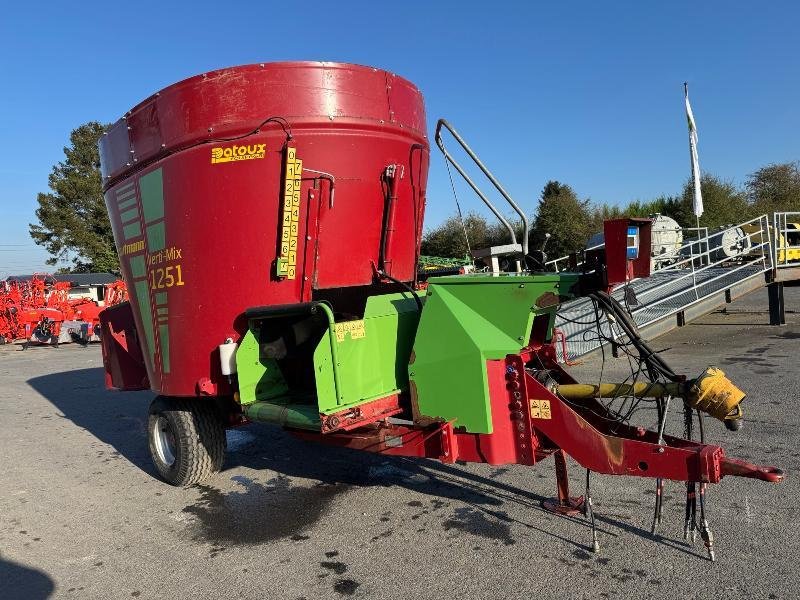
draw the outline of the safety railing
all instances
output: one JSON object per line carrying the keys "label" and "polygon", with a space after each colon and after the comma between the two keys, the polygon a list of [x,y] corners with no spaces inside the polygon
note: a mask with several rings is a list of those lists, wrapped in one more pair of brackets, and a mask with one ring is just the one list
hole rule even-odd
{"label": "safety railing", "polygon": [[523,228],[521,243],[521,252],[523,257],[528,256],[528,243],[530,228],[527,215],[514,200],[461,136],[445,119],[439,119],[435,133],[435,140],[446,161],[453,166],[466,182],[481,199],[508,231],[513,244],[517,245],[517,237],[513,226],[494,205],[471,178],[445,147],[441,134],[442,128],[446,129],[480,170],[517,214],[522,222]]}
{"label": "safety railing", "polygon": [[[712,284],[722,279],[735,281],[734,274],[745,272],[750,276],[772,269],[772,256],[770,238],[769,221],[766,214],[756,218],[721,230],[708,236],[704,243],[691,242],[682,246],[680,254],[686,257],[659,270],[659,273],[672,272],[678,273],[675,277],[668,280],[670,287],[685,287],[694,292],[695,300],[638,325],[643,326],[657,319],[679,311],[702,299],[710,293],[718,292]],[[661,305],[669,306],[675,300],[670,296],[653,301],[647,300],[659,296],[660,286],[654,286],[636,294],[642,308],[652,309]],[[695,253],[695,248],[701,249],[704,244],[707,249]]]}
{"label": "safety railing", "polygon": [[[567,255],[545,262],[545,270],[553,270],[557,273],[571,268],[570,263],[570,255]],[[585,251],[595,250],[604,246],[602,243],[593,246],[587,247]],[[579,260],[576,266],[579,267],[583,264],[583,260]]]}
{"label": "safety railing", "polygon": [[[689,240],[681,246],[677,260],[656,270],[651,277],[627,283],[635,292],[637,303],[628,307],[632,316],[640,328],[687,309],[711,296],[772,269],[774,262],[770,219],[765,214],[754,219],[724,228],[703,238]],[[572,358],[600,346],[599,339],[593,345],[587,341],[599,325],[605,337],[618,340],[620,336],[606,323],[596,324],[593,304],[587,300],[580,300],[563,306],[555,325],[563,330],[568,342],[583,343],[581,352],[569,352]],[[621,298],[625,298],[623,289],[615,292]]]}
{"label": "safety railing", "polygon": [[[682,240],[681,251],[685,246],[700,257],[704,249],[708,252],[708,227],[690,227],[689,228],[661,229],[654,233],[651,242],[652,271],[658,270],[671,264],[677,260],[678,250],[671,250],[666,253],[658,253],[654,250],[663,244],[654,236],[669,233],[679,234]],[[571,268],[569,254],[561,257],[547,261],[545,265],[546,270],[552,270],[556,272],[561,272]],[[604,247],[604,242],[586,248],[584,252]],[[584,262],[579,259],[576,266],[580,267]]]}
{"label": "safety railing", "polygon": [[773,216],[774,248],[774,263],[776,269],[795,267],[800,267],[800,212],[775,212]]}

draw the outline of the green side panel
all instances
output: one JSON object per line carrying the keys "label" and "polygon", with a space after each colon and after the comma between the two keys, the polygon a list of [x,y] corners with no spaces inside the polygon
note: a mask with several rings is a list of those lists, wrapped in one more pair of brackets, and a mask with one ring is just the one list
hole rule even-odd
{"label": "green side panel", "polygon": [[135,221],[123,227],[123,235],[126,240],[139,237],[142,235],[142,230],[139,221]]}
{"label": "green side panel", "polygon": [[148,223],[164,217],[164,203],[162,169],[159,168],[143,176],[139,180],[139,186],[144,218],[145,222]]}
{"label": "green side panel", "polygon": [[146,274],[145,260],[143,255],[135,255],[130,258],[130,266],[132,277],[135,279],[145,278]]}
{"label": "green side panel", "polygon": [[131,195],[135,195],[135,190],[133,182],[126,184],[122,185],[117,189],[116,194],[117,198],[120,199],[124,197],[127,197]]}
{"label": "green side panel", "polygon": [[[331,413],[403,390],[408,390],[408,374],[407,367],[419,315],[417,304],[410,294],[400,293],[370,297],[367,302],[362,326],[362,320],[336,323],[333,329],[326,332],[316,347],[314,358],[318,404],[320,413]],[[334,377],[334,368],[338,376]]]}
{"label": "green side panel", "polygon": [[157,252],[165,247],[165,224],[163,220],[162,222],[147,226],[147,239],[148,251],[152,253]]}
{"label": "green side panel", "polygon": [[414,385],[419,416],[455,421],[454,427],[463,427],[469,433],[492,433],[490,403],[486,373],[486,361],[519,352],[529,341],[534,317],[540,314],[548,314],[550,328],[559,303],[572,297],[571,289],[578,279],[576,274],[557,274],[527,275],[505,274],[497,276],[478,274],[435,278],[430,279],[423,312],[414,345],[414,362],[409,367],[410,378]]}
{"label": "green side panel", "polygon": [[288,387],[275,360],[261,357],[259,344],[255,334],[252,330],[248,330],[237,348],[235,357],[239,387],[240,403],[244,405],[252,404],[258,400],[265,400],[279,398],[288,392]]}
{"label": "green side panel", "polygon": [[151,367],[154,363],[155,346],[154,341],[154,334],[151,305],[149,294],[148,285],[146,280],[135,281],[134,287],[140,309],[141,317],[145,331],[145,343],[146,341],[145,356],[149,359]]}
{"label": "green side panel", "polygon": [[159,324],[159,339],[161,352],[162,368],[163,373],[170,373],[170,348],[169,329],[167,324]]}
{"label": "green side panel", "polygon": [[155,304],[158,305],[163,305],[167,303],[167,293],[165,292],[159,292],[155,294]]}
{"label": "green side panel", "polygon": [[122,223],[127,223],[135,219],[138,219],[138,212],[135,207],[131,209],[126,210],[120,214],[120,219]]}
{"label": "green side panel", "polygon": [[136,205],[136,197],[134,196],[118,202],[118,206],[120,210],[126,210]]}

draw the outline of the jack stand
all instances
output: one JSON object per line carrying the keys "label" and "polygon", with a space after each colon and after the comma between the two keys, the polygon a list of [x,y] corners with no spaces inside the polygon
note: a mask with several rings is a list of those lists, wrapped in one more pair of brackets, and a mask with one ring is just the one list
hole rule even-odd
{"label": "jack stand", "polygon": [[555,467],[557,483],[557,489],[558,497],[542,501],[541,505],[547,511],[562,515],[573,516],[583,513],[584,509],[584,496],[574,497],[569,497],[569,483],[567,470],[566,455],[563,450],[558,449],[554,454]]}

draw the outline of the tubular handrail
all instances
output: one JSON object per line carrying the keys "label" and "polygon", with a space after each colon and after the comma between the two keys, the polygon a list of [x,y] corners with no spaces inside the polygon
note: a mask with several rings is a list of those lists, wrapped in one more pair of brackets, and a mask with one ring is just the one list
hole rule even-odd
{"label": "tubular handrail", "polygon": [[[773,259],[771,248],[772,244],[769,229],[769,220],[767,215],[762,215],[756,218],[743,222],[710,235],[704,240],[698,240],[701,247],[707,244],[709,240],[739,227],[758,224],[759,230],[744,234],[744,238],[760,240],[760,243],[753,244],[743,256],[749,256],[750,261],[738,267],[729,270],[723,275],[699,282],[695,281],[697,275],[722,266],[739,257],[726,257],[712,262],[713,255],[717,248],[712,248],[692,255],[687,258],[654,271],[653,275],[666,272],[679,273],[678,277],[672,277],[667,281],[637,292],[637,297],[640,301],[649,296],[660,292],[664,285],[672,286],[682,281],[693,280],[694,284],[684,290],[685,293],[694,290],[699,300],[707,295],[699,292],[703,287],[733,273],[740,271],[743,267],[759,265],[759,273],[772,269]],[[644,302],[632,311],[634,314],[647,308],[657,307],[671,299],[663,298],[652,303]],[[573,315],[574,320],[581,320],[594,314],[592,308]],[[694,266],[699,259],[706,263],[698,267]],[[684,246],[699,245],[696,240]],[[640,323],[641,327],[650,323]],[[707,262],[701,260],[707,256]],[[685,265],[689,268],[679,268]],[[663,318],[666,314],[657,318]]]}
{"label": "tubular handrail", "polygon": [[444,119],[439,119],[436,126],[435,141],[445,158],[459,173],[492,212],[508,230],[511,236],[513,245],[517,243],[516,234],[511,224],[498,210],[490,200],[486,197],[460,165],[445,148],[440,132],[443,127],[449,131],[452,136],[519,216],[523,224],[523,238],[521,242],[523,256],[528,256],[528,239],[530,229],[528,219],[524,212],[505,190],[493,175],[454,128]]}

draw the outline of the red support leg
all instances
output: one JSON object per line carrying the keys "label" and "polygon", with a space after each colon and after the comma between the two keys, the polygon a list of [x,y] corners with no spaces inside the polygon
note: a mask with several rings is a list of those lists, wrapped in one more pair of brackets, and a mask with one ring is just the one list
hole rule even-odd
{"label": "red support leg", "polygon": [[575,497],[570,497],[569,492],[569,484],[566,459],[566,455],[563,450],[558,449],[554,454],[557,488],[558,497],[556,498],[542,501],[542,505],[545,510],[559,514],[572,516],[583,512],[584,504],[584,500],[583,496]]}

